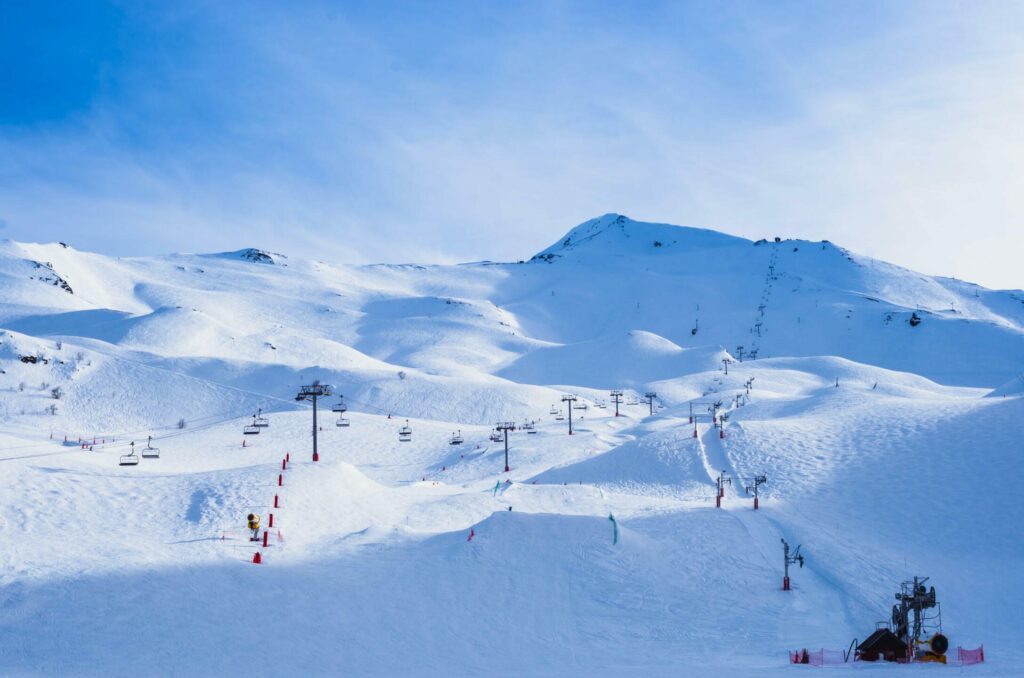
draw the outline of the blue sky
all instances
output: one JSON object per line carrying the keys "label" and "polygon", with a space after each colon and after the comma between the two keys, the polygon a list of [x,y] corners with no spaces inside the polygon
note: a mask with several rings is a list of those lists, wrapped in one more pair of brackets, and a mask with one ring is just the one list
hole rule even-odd
{"label": "blue sky", "polygon": [[827,240],[925,272],[961,277],[997,287],[1024,287],[1024,122],[1024,5],[1007,2],[592,2],[309,2],[19,3],[0,3],[0,238],[61,241],[115,255],[224,250],[252,246],[333,261],[453,261],[526,258],[577,223],[608,211],[635,218],[707,227],[749,237],[780,235]]}

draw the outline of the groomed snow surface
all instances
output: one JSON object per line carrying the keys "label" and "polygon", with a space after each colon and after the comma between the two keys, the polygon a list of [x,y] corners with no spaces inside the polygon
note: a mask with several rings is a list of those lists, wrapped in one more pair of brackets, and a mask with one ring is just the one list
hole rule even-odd
{"label": "groomed snow surface", "polygon": [[[953,648],[985,646],[986,663],[967,667],[854,666],[848,670],[1004,675],[1021,673],[1021,482],[1024,478],[1024,294],[922,275],[856,256],[828,243],[792,241],[754,243],[709,231],[635,222],[611,214],[582,224],[527,264],[340,267],[246,249],[226,254],[114,259],[57,245],[0,244],[0,675],[613,675],[793,675],[818,669],[787,664],[789,649],[846,648],[888,618],[901,580],[930,575]],[[312,463],[312,408],[293,396],[316,378],[344,394],[351,426],[336,427],[335,396],[320,402],[319,462]],[[504,447],[488,437],[497,421],[536,421],[535,432],[510,432],[509,473],[504,472]],[[792,570],[793,591],[782,592],[782,538],[806,554],[806,567]],[[140,452],[151,435],[161,456],[120,467],[132,441]],[[249,542],[244,523],[248,512],[260,514],[269,544]],[[719,400],[728,416],[722,439],[705,405]],[[241,433],[259,408],[270,422],[257,436]],[[743,487],[764,473],[758,512]],[[571,437],[562,396],[578,395]],[[715,507],[715,477],[729,478],[721,509]],[[611,389],[624,390],[620,417],[614,416]],[[397,430],[409,420],[413,440],[400,443]]]}

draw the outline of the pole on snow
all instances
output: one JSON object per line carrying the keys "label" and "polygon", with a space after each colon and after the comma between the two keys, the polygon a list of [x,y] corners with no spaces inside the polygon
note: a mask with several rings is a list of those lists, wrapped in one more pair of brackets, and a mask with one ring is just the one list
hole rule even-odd
{"label": "pole on snow", "polygon": [[653,404],[654,400],[657,396],[656,392],[650,391],[644,394],[644,398],[648,401],[649,407],[649,414],[653,417]]}
{"label": "pole on snow", "polygon": [[311,401],[313,406],[313,421],[312,425],[313,437],[313,462],[319,462],[318,446],[317,405],[317,399],[331,395],[331,387],[316,380],[312,384],[301,386],[299,392],[294,399],[297,401]]}
{"label": "pole on snow", "polygon": [[716,507],[721,508],[721,501],[724,496],[724,485],[727,483],[731,485],[731,478],[726,477],[726,471],[722,470],[717,480],[717,486]]}
{"label": "pole on snow", "polygon": [[790,548],[788,543],[785,539],[781,539],[784,551],[784,568],[783,591],[791,591],[790,580],[788,572],[790,564],[799,564],[801,569],[804,564],[804,558],[800,551],[801,545],[797,546],[792,555],[790,555]]}
{"label": "pole on snow", "polygon": [[620,416],[619,407],[623,393],[621,390],[614,390],[609,393],[615,404],[615,415],[616,417]]}
{"label": "pole on snow", "polygon": [[759,486],[767,482],[766,474],[753,477],[753,484],[746,487],[747,494],[754,493],[754,510],[758,510],[759,506],[758,490]]}
{"label": "pole on snow", "polygon": [[572,414],[573,406],[578,396],[571,394],[561,396],[561,401],[567,403],[568,417],[569,435],[573,435],[572,424]]}
{"label": "pole on snow", "polygon": [[510,431],[516,430],[516,426],[514,422],[501,422],[496,425],[496,429],[503,432],[504,436],[504,449],[505,463],[504,470],[506,473],[510,471],[508,452],[509,452],[508,443],[508,435]]}

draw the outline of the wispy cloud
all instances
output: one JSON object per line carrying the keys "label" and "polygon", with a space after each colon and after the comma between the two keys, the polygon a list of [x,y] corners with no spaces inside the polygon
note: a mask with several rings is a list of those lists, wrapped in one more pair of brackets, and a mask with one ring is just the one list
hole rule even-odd
{"label": "wispy cloud", "polygon": [[1011,3],[678,3],[634,5],[569,3],[273,5],[242,13],[220,4],[183,5],[172,11],[131,9],[118,16],[116,56],[103,63],[88,105],[29,124],[21,120],[0,126],[0,216],[9,223],[8,238],[64,239],[115,253],[224,249],[255,245],[318,258],[357,261],[516,259],[531,255],[578,221],[611,210],[649,219],[707,226],[749,236],[782,235],[829,239],[921,270],[970,278],[993,285],[1024,287],[1013,253],[1024,250],[1021,109],[1024,57],[1018,39],[1024,13]]}

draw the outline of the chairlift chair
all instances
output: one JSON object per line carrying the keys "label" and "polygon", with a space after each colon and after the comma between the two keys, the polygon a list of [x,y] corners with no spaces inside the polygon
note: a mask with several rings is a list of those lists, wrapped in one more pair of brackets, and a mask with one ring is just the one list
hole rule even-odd
{"label": "chairlift chair", "polygon": [[533,421],[525,422],[524,423],[521,428],[529,434],[536,434],[537,432],[534,420]]}
{"label": "chairlift chair", "polygon": [[336,427],[350,427],[350,420],[340,415],[336,423]]}
{"label": "chairlift chair", "polygon": [[269,422],[267,418],[262,416],[262,409],[258,408],[258,413],[254,418],[253,425],[259,428],[264,428],[269,427]]}
{"label": "chairlift chair", "polygon": [[340,398],[338,402],[332,406],[332,411],[339,414],[342,414],[348,410],[344,403],[343,397],[338,397]]}
{"label": "chairlift chair", "polygon": [[588,406],[586,402],[584,401],[580,401],[573,405],[573,409],[580,410],[587,410]]}
{"label": "chairlift chair", "polygon": [[502,435],[499,431],[495,430],[491,433],[489,438],[491,442],[500,442],[503,440]]}
{"label": "chairlift chair", "polygon": [[152,437],[151,439],[151,435],[148,440],[147,445],[141,452],[141,456],[144,458],[160,458],[160,452],[159,448],[156,448],[151,445]]}
{"label": "chairlift chair", "polygon": [[119,466],[133,466],[139,464],[140,458],[135,454],[134,445],[134,440],[131,444],[131,449],[129,454],[120,456],[119,461]]}
{"label": "chairlift chair", "polygon": [[412,437],[412,430],[408,423],[408,420],[406,420],[406,424],[399,429],[398,433],[400,442],[407,442],[411,441]]}
{"label": "chairlift chair", "polygon": [[555,418],[556,421],[562,421],[566,418],[560,410],[556,415]]}
{"label": "chairlift chair", "polygon": [[256,423],[256,416],[254,415],[252,424],[244,426],[243,431],[243,435],[258,435],[260,432],[260,427]]}
{"label": "chairlift chair", "polygon": [[559,410],[553,405],[552,405],[549,411],[550,416],[551,415],[555,415],[559,413]]}
{"label": "chairlift chair", "polygon": [[449,445],[460,445],[465,441],[461,435],[461,430],[453,434],[449,441]]}

